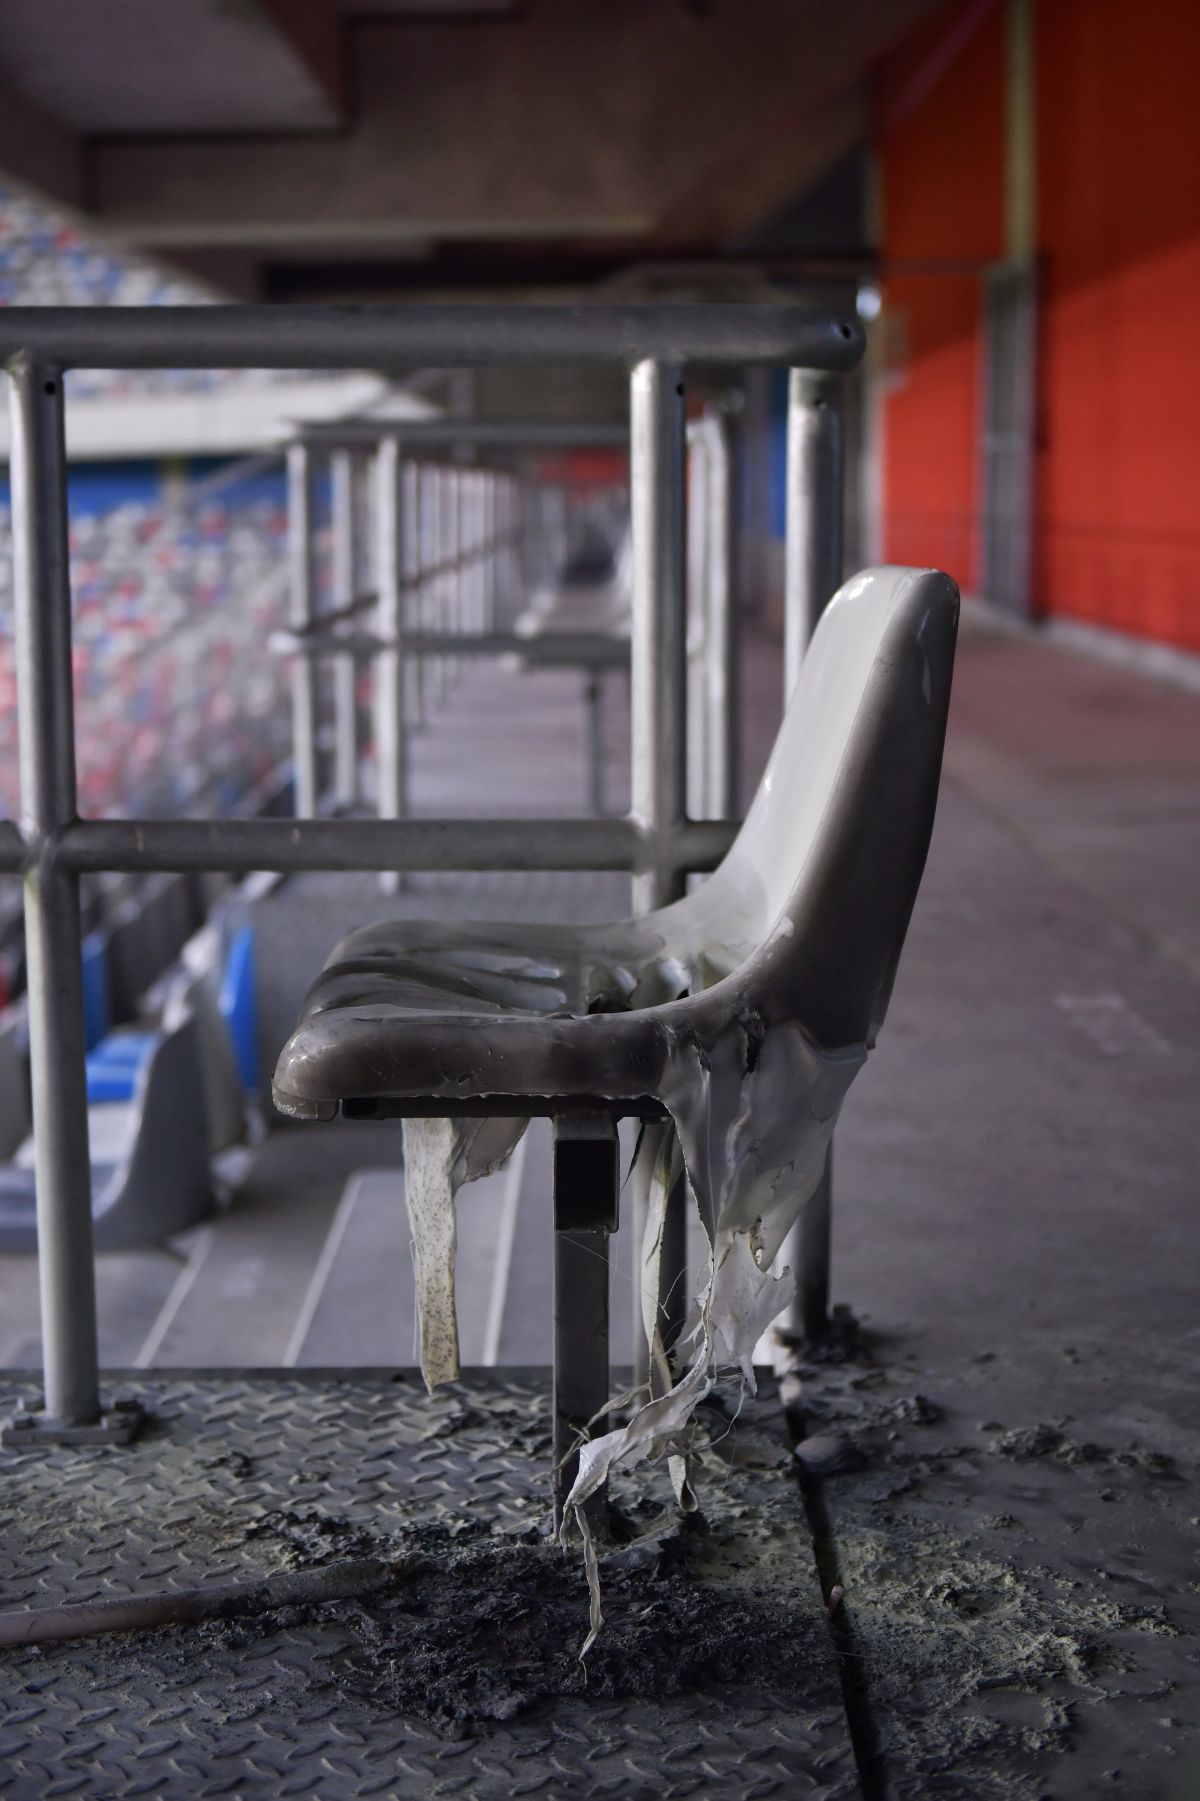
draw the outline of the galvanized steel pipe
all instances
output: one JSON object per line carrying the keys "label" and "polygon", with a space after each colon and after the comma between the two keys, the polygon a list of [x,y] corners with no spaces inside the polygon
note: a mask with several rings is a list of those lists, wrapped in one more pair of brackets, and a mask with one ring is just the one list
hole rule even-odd
{"label": "galvanized steel pipe", "polygon": [[[354,459],[348,449],[336,449],[329,458],[331,493],[331,597],[335,609],[346,609],[353,603],[355,592],[355,532]],[[358,796],[357,672],[352,654],[338,657],[334,664],[334,746],[333,799],[336,807],[351,808]],[[345,631],[341,624],[335,630]]]}
{"label": "galvanized steel pipe", "polygon": [[208,820],[87,820],[62,830],[54,851],[54,862],[74,872],[224,871],[235,875],[257,871],[375,871],[393,868],[434,871],[649,870],[663,861],[677,872],[715,869],[731,843],[736,829],[728,822],[685,822],[667,846],[646,840],[634,820],[617,818],[540,820],[532,831],[529,819],[226,819]]}
{"label": "galvanized steel pipe", "polygon": [[317,449],[371,448],[388,439],[398,440],[407,451],[465,448],[504,451],[598,448],[624,448],[628,442],[628,422],[545,419],[479,419],[444,417],[403,420],[379,418],[292,423],[286,435]]}
{"label": "galvanized steel pipe", "polygon": [[76,818],[76,797],[67,491],[62,380],[58,369],[21,359],[10,369],[11,465],[15,637],[23,830],[28,848],[24,896],[33,1127],[46,1415],[55,1423],[88,1426],[100,1418],[78,876],[67,864],[45,853]]}
{"label": "galvanized steel pipe", "polygon": [[808,370],[794,368],[790,371],[787,436],[787,502],[785,566],[785,698],[794,688],[806,648],[820,615],[841,582],[843,550],[843,438],[840,388],[837,384]]}
{"label": "galvanized steel pipe", "polygon": [[19,356],[62,367],[137,369],[213,368],[360,369],[461,368],[499,366],[632,367],[648,358],[669,365],[689,360],[722,365],[773,364],[845,371],[857,364],[864,346],[861,324],[851,307],[837,312],[812,304],[775,305],[667,303],[644,305],[401,305],[387,306],[13,307],[0,310],[0,362]]}
{"label": "galvanized steel pipe", "polygon": [[[312,487],[309,451],[301,444],[292,444],[287,454],[287,538],[289,593],[289,623],[301,632],[311,627],[314,614]],[[316,667],[309,657],[296,656],[291,675],[294,811],[297,818],[310,818],[316,815],[318,798],[318,764],[317,731],[318,705]]]}
{"label": "galvanized steel pipe", "polygon": [[[631,449],[630,483],[632,555],[631,688],[630,692],[632,813],[648,840],[665,846],[686,815],[686,559],[684,485],[685,447],[683,374],[676,365],[647,361],[635,368],[630,383]],[[633,886],[634,911],[647,912],[675,898],[680,888],[678,874],[664,864],[638,875]]]}
{"label": "galvanized steel pipe", "polygon": [[[805,651],[821,614],[841,582],[843,553],[844,457],[840,387],[827,377],[793,367],[789,379],[785,609],[785,702],[798,679]],[[828,1329],[832,1218],[832,1145],[819,1182],[780,1253],[781,1260],[799,1265],[797,1293],[791,1310],[790,1327],[807,1341],[819,1338]]]}
{"label": "galvanized steel pipe", "polygon": [[[373,692],[378,795],[377,809],[380,820],[399,819],[407,812],[407,735],[405,721],[405,675],[401,648],[403,636],[403,573],[405,562],[403,511],[403,472],[398,442],[392,440],[381,443],[374,462],[376,523],[376,575],[379,598],[378,616],[381,639],[391,640],[376,652],[373,673]],[[396,892],[401,884],[398,870],[384,871],[382,882],[383,892]]]}

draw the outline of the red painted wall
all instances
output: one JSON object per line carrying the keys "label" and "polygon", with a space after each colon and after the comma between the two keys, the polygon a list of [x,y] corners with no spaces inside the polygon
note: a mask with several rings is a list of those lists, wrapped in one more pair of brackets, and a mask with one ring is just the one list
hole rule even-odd
{"label": "red painted wall", "polygon": [[[955,3],[906,41],[881,69],[875,95],[884,256],[890,264],[991,260],[1000,254],[1003,238],[1003,7]],[[883,406],[885,553],[892,560],[945,567],[966,588],[976,583],[978,562],[979,286],[976,274],[898,272],[886,277],[883,293],[891,372]]]}
{"label": "red painted wall", "polygon": [[1044,258],[1034,589],[1042,608],[1200,651],[1200,112],[1195,81],[1200,65],[1200,8],[1170,0],[1042,0],[1037,9],[1038,232]]}
{"label": "red painted wall", "polygon": [[[1035,18],[1037,218],[1041,281],[1033,585],[1035,607],[1200,651],[1200,100],[1200,6],[1158,0],[1037,0]],[[882,191],[882,249],[889,265],[912,259],[991,259],[1004,253],[1004,0],[958,0],[897,50],[878,73],[875,116]],[[968,587],[978,583],[980,353],[978,280],[972,275],[894,273],[884,283],[895,374],[884,404],[884,497],[886,553],[900,560],[943,564]]]}

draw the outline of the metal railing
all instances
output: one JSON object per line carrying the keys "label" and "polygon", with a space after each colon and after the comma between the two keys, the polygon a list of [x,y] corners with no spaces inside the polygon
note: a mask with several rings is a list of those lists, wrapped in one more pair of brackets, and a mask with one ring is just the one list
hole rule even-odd
{"label": "metal railing", "polygon": [[[561,563],[538,516],[545,475],[530,479],[526,460],[538,451],[629,449],[627,424],[528,419],[383,421],[364,419],[298,427],[287,450],[290,479],[291,628],[271,638],[277,652],[334,666],[332,780],[321,780],[320,749],[327,735],[313,668],[295,673],[292,732],[299,814],[312,816],[324,791],[337,811],[360,802],[357,672],[363,662],[371,663],[378,816],[394,819],[408,814],[409,737],[428,715],[426,672],[435,704],[462,659],[518,657],[525,666],[571,668],[583,672],[590,811],[604,813],[602,706],[604,673],[629,668],[628,614],[607,626],[566,629],[553,613],[534,636],[512,629],[511,598],[527,598],[537,579],[558,575]],[[729,416],[716,407],[688,425],[689,558],[688,577],[688,800],[693,817],[727,819],[738,812],[739,745],[734,458]],[[324,609],[316,601],[313,482],[324,468],[330,479],[331,580]],[[356,487],[365,490],[369,505],[356,508]],[[364,538],[375,553],[368,561],[359,554]],[[439,453],[472,462],[431,460]]]}
{"label": "metal railing", "polygon": [[[84,870],[257,870],[618,868],[633,872],[636,906],[655,907],[676,895],[688,871],[712,869],[732,839],[730,824],[689,820],[686,810],[684,380],[687,365],[774,365],[844,373],[862,354],[857,317],[810,306],[655,305],[646,307],[142,308],[12,308],[0,312],[0,355],[9,375],[16,642],[22,806],[20,822],[0,822],[0,870],[19,871],[24,882],[45,1408],[15,1439],[122,1440],[137,1430],[135,1410],[102,1409],[98,1369],[78,880]],[[621,366],[629,372],[633,601],[631,660],[632,807],[628,818],[560,821],[531,833],[521,820],[335,819],[79,820],[76,806],[63,372],[67,368],[379,368],[503,366]],[[831,559],[813,554],[837,528],[814,472],[823,465],[807,452],[806,424],[820,407],[808,385],[793,379],[787,607],[792,632],[827,599],[811,585]]]}
{"label": "metal railing", "polygon": [[732,819],[739,813],[740,766],[740,638],[735,600],[737,567],[735,461],[730,420],[719,408],[709,408],[689,429],[689,528],[690,532],[688,650],[688,806],[693,817]]}
{"label": "metal railing", "polygon": [[[541,665],[589,670],[586,692],[591,703],[599,670],[628,665],[628,644],[602,633],[544,633],[531,640],[512,630],[510,601],[555,568],[537,505],[544,484],[531,483],[521,463],[535,452],[628,447],[628,428],[620,423],[543,420],[436,419],[391,421],[364,419],[298,427],[288,448],[292,627],[271,640],[275,649],[308,663],[293,674],[293,749],[299,813],[309,817],[318,810],[318,794],[328,786],[335,809],[360,801],[357,668],[370,662],[377,771],[376,808],[381,819],[408,814],[409,735],[441,700],[464,658],[516,656]],[[318,608],[314,578],[313,480],[324,467],[330,475],[331,608]],[[319,761],[322,732],[316,669],[323,661],[333,665],[333,782],[322,784]],[[362,517],[354,508],[355,479],[369,474],[367,506]],[[593,765],[598,751],[596,726],[588,724]],[[373,550],[368,569],[358,551],[364,538]],[[594,767],[589,788],[596,795],[599,781]]]}

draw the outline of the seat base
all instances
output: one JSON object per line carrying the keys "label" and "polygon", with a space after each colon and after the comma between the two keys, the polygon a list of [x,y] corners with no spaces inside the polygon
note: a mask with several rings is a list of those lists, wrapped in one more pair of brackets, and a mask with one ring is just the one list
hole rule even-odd
{"label": "seat base", "polygon": [[578,1113],[603,1114],[615,1120],[631,1118],[649,1122],[667,1118],[667,1111],[661,1102],[650,1096],[614,1101],[608,1098],[582,1094],[569,1096],[519,1095],[481,1096],[452,1100],[445,1097],[410,1097],[348,1098],[341,1103],[342,1117],[352,1120],[377,1120],[411,1118],[557,1118]]}

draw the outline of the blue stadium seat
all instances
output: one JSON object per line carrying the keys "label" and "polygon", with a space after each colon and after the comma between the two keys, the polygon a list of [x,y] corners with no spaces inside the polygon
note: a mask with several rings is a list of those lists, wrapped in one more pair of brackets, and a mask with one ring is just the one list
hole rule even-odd
{"label": "blue stadium seat", "polygon": [[88,1104],[131,1101],[134,1097],[141,1069],[154,1050],[158,1035],[151,1031],[111,1033],[87,1057]]}
{"label": "blue stadium seat", "polygon": [[242,1083],[247,1092],[256,1090],[260,1083],[254,941],[254,928],[248,925],[240,928],[233,936],[226,957],[219,998],[219,1007],[231,1038]]}
{"label": "blue stadium seat", "polygon": [[106,932],[98,930],[88,934],[83,941],[82,964],[86,1047],[90,1053],[103,1039],[110,1029],[112,1022],[108,961],[108,941]]}
{"label": "blue stadium seat", "polygon": [[[197,1104],[203,1092],[203,1074],[196,1018],[181,996],[161,1030],[151,1035],[151,1052],[138,1069],[131,1101],[89,1108],[95,1245],[98,1250],[122,1250],[162,1240],[195,1224],[212,1206],[207,1120],[204,1108]],[[25,1141],[14,1163],[0,1169],[0,1254],[36,1251],[36,1188],[32,1140]]]}

